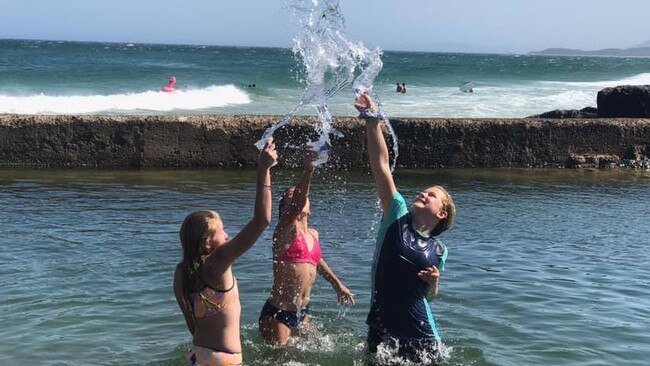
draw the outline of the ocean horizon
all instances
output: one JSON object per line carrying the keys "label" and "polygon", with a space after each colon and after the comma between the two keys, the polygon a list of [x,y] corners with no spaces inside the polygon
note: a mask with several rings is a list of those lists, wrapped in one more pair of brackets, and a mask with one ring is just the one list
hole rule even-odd
{"label": "ocean horizon", "polygon": [[[145,115],[168,114],[249,114],[283,115],[297,105],[304,90],[304,72],[299,61],[290,48],[161,44],[147,43],[33,40],[0,40],[0,70],[3,80],[0,90],[0,113],[21,114],[130,114]],[[385,66],[375,82],[375,90],[387,113],[395,117],[487,118],[520,118],[556,109],[578,109],[596,105],[596,94],[602,88],[626,84],[650,84],[650,58],[539,56],[521,54],[459,53],[387,51],[381,56]],[[342,91],[327,104],[333,115],[348,116],[355,114],[352,106],[353,92]],[[163,94],[162,89],[171,75],[176,77],[178,92]],[[473,94],[461,92],[458,86],[468,80],[477,85]],[[407,94],[395,93],[395,83],[407,83]],[[303,108],[298,114],[315,114],[314,108]]]}

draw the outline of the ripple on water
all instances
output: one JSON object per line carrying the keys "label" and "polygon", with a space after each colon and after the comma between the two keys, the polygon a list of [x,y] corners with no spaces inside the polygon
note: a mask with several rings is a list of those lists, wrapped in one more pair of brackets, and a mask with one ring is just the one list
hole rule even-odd
{"label": "ripple on water", "polygon": [[[569,364],[581,366],[596,364],[637,365],[649,352],[650,273],[647,269],[650,228],[645,221],[650,215],[649,180],[618,175],[580,175],[575,172],[551,173],[541,171],[441,170],[431,174],[402,173],[397,178],[405,193],[411,194],[434,179],[450,189],[459,207],[456,225],[442,237],[450,252],[446,271],[442,274],[440,294],[432,306],[445,344],[452,349],[447,365],[504,365]],[[184,216],[194,209],[218,209],[231,236],[245,224],[252,210],[254,178],[249,172],[202,171],[198,172],[96,172],[4,171],[0,199],[0,247],[0,365],[18,359],[38,365],[84,364],[91,359],[105,365],[182,365],[190,338],[171,291],[172,272],[181,255],[177,231]],[[240,285],[245,358],[248,365],[302,364],[307,365],[364,365],[365,318],[370,298],[370,270],[379,213],[374,188],[369,175],[342,175],[347,184],[342,192],[335,181],[316,181],[311,197],[313,208],[312,225],[320,231],[325,259],[357,297],[357,304],[341,319],[332,286],[319,279],[312,295],[313,334],[280,351],[264,344],[256,328],[257,318],[271,286],[271,229],[233,266]],[[297,178],[289,172],[274,180],[275,195]]]}

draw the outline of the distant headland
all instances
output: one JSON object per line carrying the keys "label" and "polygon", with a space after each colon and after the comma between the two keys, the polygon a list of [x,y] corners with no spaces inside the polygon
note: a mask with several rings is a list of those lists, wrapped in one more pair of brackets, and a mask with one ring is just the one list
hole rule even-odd
{"label": "distant headland", "polygon": [[530,55],[561,56],[583,56],[606,57],[650,57],[650,40],[643,43],[629,48],[609,48],[597,50],[585,50],[565,48],[548,48],[541,51],[529,52]]}

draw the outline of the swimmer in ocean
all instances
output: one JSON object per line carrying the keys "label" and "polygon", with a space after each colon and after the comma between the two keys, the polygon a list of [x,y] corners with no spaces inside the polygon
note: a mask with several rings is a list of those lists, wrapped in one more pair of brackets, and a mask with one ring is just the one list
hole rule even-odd
{"label": "swimmer in ocean", "polygon": [[170,76],[168,80],[168,85],[164,87],[163,87],[162,91],[168,93],[173,92],[177,90],[175,87],[176,82],[176,78],[174,76]]}

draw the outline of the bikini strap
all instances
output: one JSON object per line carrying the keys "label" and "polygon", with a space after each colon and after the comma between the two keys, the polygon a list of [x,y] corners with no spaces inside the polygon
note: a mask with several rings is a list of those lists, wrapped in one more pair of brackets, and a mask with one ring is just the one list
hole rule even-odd
{"label": "bikini strap", "polygon": [[207,287],[217,292],[221,292],[223,293],[231,291],[235,286],[236,282],[236,280],[234,274],[232,274],[232,284],[230,288],[226,290],[223,290],[214,288],[207,283],[201,276],[199,272],[198,277],[200,281],[203,282],[204,286],[202,290],[201,291],[206,287]]}

